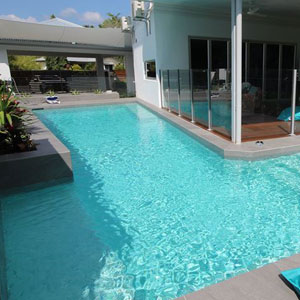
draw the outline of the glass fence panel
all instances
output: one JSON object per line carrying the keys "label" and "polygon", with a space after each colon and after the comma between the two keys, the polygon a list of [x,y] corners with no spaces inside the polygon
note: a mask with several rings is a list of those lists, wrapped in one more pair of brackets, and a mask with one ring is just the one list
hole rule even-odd
{"label": "glass fence panel", "polygon": [[191,87],[190,74],[190,70],[180,70],[179,73],[180,96],[181,114],[182,116],[187,118],[191,120],[192,119],[191,110],[192,98]]}
{"label": "glass fence panel", "polygon": [[163,108],[169,108],[169,103],[168,99],[169,95],[169,74],[168,70],[163,70],[161,71],[162,83],[162,104]]}
{"label": "glass fence panel", "polygon": [[194,107],[194,118],[195,122],[200,124],[206,127],[208,127],[208,74],[207,70],[192,70],[192,79],[193,97],[193,101],[192,103]]}
{"label": "glass fence panel", "polygon": [[284,117],[291,108],[292,78],[292,70],[282,70],[281,74],[278,69],[265,71],[262,77],[249,77],[248,82],[243,82],[242,87],[242,136],[243,140],[248,140],[270,138],[284,136],[288,135],[290,132],[290,127],[289,120]]}
{"label": "glass fence panel", "polygon": [[215,69],[211,71],[211,107],[212,129],[218,132],[227,137],[231,137],[231,105],[232,101],[231,92],[231,81],[230,74],[229,70],[221,68],[223,69]]}
{"label": "glass fence panel", "polygon": [[179,81],[178,74],[178,70],[169,70],[169,87],[170,87],[169,91],[170,109],[171,111],[177,113],[178,115],[179,109],[179,102],[178,104],[179,98],[179,90],[178,79]]}

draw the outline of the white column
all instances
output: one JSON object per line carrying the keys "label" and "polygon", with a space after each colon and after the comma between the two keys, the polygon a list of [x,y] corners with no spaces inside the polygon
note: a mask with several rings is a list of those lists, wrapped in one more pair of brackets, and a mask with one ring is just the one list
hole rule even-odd
{"label": "white column", "polygon": [[7,50],[5,49],[0,48],[0,80],[5,81],[11,81],[11,74],[8,59]]}
{"label": "white column", "polygon": [[128,96],[134,96],[135,94],[135,81],[134,72],[133,57],[132,53],[125,55],[125,64],[126,74],[127,92]]}
{"label": "white column", "polygon": [[103,60],[103,56],[101,55],[97,55],[96,58],[96,68],[98,80],[98,88],[102,90],[102,91],[106,91],[107,90],[106,85],[106,80],[105,76]]}
{"label": "white column", "polygon": [[242,116],[242,0],[231,0],[232,16],[232,141],[237,144],[241,144]]}

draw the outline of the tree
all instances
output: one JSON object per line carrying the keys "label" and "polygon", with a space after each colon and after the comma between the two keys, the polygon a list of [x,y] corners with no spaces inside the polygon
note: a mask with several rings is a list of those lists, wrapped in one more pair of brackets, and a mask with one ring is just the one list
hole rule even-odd
{"label": "tree", "polygon": [[102,28],[121,28],[121,20],[120,13],[119,13],[115,15],[111,13],[108,13],[109,18],[105,19],[102,23],[103,24],[99,24],[99,27]]}
{"label": "tree", "polygon": [[65,65],[67,64],[67,61],[65,57],[46,57],[46,65],[48,70],[61,70],[65,69]]}
{"label": "tree", "polygon": [[87,63],[84,67],[84,70],[87,71],[95,71],[96,69],[96,63],[92,62]]}
{"label": "tree", "polygon": [[82,67],[80,65],[76,64],[75,64],[73,65],[72,66],[72,71],[82,71]]}
{"label": "tree", "polygon": [[36,61],[37,57],[35,56],[19,56],[11,55],[9,57],[8,56],[10,68],[13,70],[40,70],[42,69],[41,65],[37,62]]}
{"label": "tree", "polygon": [[51,14],[50,17],[50,19],[55,19],[57,17],[53,14]]}
{"label": "tree", "polygon": [[94,25],[82,25],[86,28],[94,28]]}

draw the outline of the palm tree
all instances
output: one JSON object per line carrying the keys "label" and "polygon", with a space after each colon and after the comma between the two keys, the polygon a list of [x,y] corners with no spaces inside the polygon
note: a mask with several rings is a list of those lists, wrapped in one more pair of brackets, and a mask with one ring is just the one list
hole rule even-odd
{"label": "palm tree", "polygon": [[109,18],[108,18],[101,23],[103,24],[99,24],[99,27],[102,28],[121,28],[121,20],[120,13],[119,13],[115,15],[111,13],[108,13]]}

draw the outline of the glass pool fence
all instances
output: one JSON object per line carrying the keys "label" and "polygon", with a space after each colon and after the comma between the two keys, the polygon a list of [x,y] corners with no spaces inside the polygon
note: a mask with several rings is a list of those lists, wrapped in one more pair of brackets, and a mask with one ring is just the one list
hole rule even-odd
{"label": "glass pool fence", "polygon": [[[160,74],[161,82],[162,106],[169,111],[189,120],[209,130],[211,130],[227,138],[231,138],[231,123],[232,109],[231,86],[231,70],[225,69],[213,69],[211,70],[204,69],[200,70],[162,70]],[[299,97],[297,93],[297,86],[300,81],[297,75],[300,71],[288,69],[290,70],[267,70],[267,72],[254,74],[250,76],[243,75],[242,92],[242,137],[243,141],[279,137],[287,135],[300,134],[300,104]]]}
{"label": "glass pool fence", "polygon": [[208,129],[219,133],[229,138],[231,137],[231,87],[230,72],[225,69],[218,69],[210,71],[204,70],[165,70],[161,71],[161,80],[163,107],[176,114]]}

